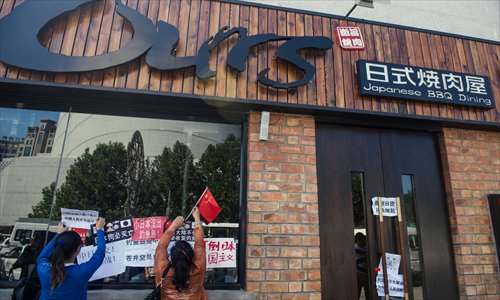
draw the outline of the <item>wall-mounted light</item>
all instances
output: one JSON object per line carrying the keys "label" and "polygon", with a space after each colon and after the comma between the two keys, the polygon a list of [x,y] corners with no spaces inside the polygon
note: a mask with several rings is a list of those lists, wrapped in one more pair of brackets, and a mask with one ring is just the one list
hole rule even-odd
{"label": "wall-mounted light", "polygon": [[360,6],[370,8],[374,8],[373,1],[375,0],[357,0],[353,7],[351,9],[346,15],[346,20],[349,16],[354,10],[357,6]]}
{"label": "wall-mounted light", "polygon": [[270,116],[270,112],[264,111],[261,114],[260,134],[259,139],[262,140],[268,140],[269,121]]}
{"label": "wall-mounted light", "polygon": [[373,0],[360,0],[356,3],[358,7],[359,6],[370,8],[374,8],[373,2],[375,1]]}

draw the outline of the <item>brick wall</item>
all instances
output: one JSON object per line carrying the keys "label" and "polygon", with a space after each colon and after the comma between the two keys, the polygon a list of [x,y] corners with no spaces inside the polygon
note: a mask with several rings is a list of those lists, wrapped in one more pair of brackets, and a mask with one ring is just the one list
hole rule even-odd
{"label": "brick wall", "polygon": [[317,188],[315,136],[315,125],[313,117],[271,113],[269,125],[269,136],[267,141],[259,141],[260,123],[260,112],[251,112],[249,118],[248,167],[248,199],[247,270],[247,281],[246,290],[257,294],[258,299],[321,299],[320,268],[319,227]]}
{"label": "brick wall", "polygon": [[440,142],[448,204],[449,208],[451,228],[460,295],[462,299],[500,299],[500,288],[498,264],[487,199],[487,195],[493,193],[500,193],[500,133],[453,129],[445,129]]}

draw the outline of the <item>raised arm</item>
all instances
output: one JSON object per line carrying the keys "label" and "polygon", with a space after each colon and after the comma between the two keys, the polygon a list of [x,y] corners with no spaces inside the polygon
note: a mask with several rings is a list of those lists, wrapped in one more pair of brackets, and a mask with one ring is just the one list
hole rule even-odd
{"label": "raised arm", "polygon": [[197,207],[194,207],[192,215],[195,221],[193,225],[194,225],[194,236],[195,240],[194,253],[194,262],[196,266],[201,269],[206,268],[206,250],[204,242],[204,231],[202,226],[200,213]]}
{"label": "raised arm", "polygon": [[163,272],[166,267],[168,263],[168,257],[167,248],[175,232],[184,222],[184,218],[179,216],[172,222],[170,226],[162,235],[155,251],[154,264],[155,275],[156,283],[158,283],[162,276]]}
{"label": "raised arm", "polygon": [[104,236],[104,232],[103,228],[105,223],[105,219],[100,217],[99,217],[96,223],[97,235],[97,248],[90,259],[90,260],[80,265],[82,269],[82,275],[90,279],[94,273],[101,265],[104,259],[106,251],[106,246]]}

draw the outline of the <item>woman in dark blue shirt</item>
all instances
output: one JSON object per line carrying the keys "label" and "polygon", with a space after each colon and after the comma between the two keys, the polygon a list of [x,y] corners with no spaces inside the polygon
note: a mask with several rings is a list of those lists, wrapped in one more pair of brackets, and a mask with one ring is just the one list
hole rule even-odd
{"label": "woman in dark blue shirt", "polygon": [[57,230],[57,235],[47,245],[40,254],[37,263],[37,269],[42,287],[42,291],[40,300],[46,300],[67,299],[76,300],[87,299],[87,284],[92,275],[101,265],[105,256],[104,226],[105,222],[104,218],[99,218],[96,223],[97,235],[97,248],[90,260],[81,264],[75,264],[76,258],[80,251],[82,245],[80,237],[76,232],[70,231],[64,231],[64,227],[60,224]]}

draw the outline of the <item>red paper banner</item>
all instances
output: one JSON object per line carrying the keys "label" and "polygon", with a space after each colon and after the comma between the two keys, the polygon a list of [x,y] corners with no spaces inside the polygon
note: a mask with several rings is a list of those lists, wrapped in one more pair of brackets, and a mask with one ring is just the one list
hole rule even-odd
{"label": "red paper banner", "polygon": [[133,221],[134,232],[132,236],[132,241],[138,241],[155,240],[160,239],[163,232],[163,226],[166,220],[166,217],[149,217],[147,218],[134,218]]}
{"label": "red paper banner", "polygon": [[83,228],[71,228],[71,230],[79,234],[80,237],[83,245],[85,245],[87,229]]}

